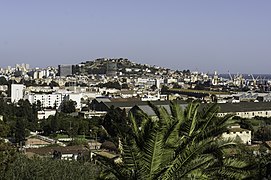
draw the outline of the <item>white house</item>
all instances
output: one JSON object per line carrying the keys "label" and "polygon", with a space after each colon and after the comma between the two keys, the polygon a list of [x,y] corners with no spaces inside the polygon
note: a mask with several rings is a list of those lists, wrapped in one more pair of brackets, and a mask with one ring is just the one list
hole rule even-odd
{"label": "white house", "polygon": [[245,144],[251,145],[251,131],[246,129],[241,128],[240,125],[235,125],[230,127],[229,127],[227,132],[225,132],[222,134],[222,138],[227,140],[232,139],[230,140],[235,140],[240,141]]}

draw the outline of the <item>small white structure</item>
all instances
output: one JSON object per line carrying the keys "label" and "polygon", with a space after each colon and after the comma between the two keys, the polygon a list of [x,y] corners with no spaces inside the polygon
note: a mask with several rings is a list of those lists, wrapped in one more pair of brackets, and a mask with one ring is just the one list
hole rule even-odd
{"label": "small white structure", "polygon": [[21,99],[23,99],[24,95],[24,93],[25,85],[21,84],[11,84],[11,101],[12,103],[16,103]]}
{"label": "small white structure", "polygon": [[220,117],[223,117],[227,115],[228,114],[232,114],[239,117],[243,118],[247,118],[250,119],[256,117],[256,116],[261,117],[271,117],[271,110],[261,110],[257,111],[249,111],[241,112],[243,111],[235,112],[230,112],[232,113],[226,112],[218,113],[219,118]]}
{"label": "small white structure", "polygon": [[85,118],[83,119],[91,119],[93,117],[104,117],[107,113],[107,111],[83,111],[79,112],[79,116],[80,114],[81,116]]}
{"label": "small white structure", "polygon": [[43,119],[47,119],[50,115],[54,115],[53,116],[56,114],[56,110],[41,110],[43,111],[38,111],[38,118],[39,120]]}
{"label": "small white structure", "polygon": [[225,132],[222,134],[222,138],[226,140],[228,140],[228,139],[240,141],[245,144],[250,145],[251,145],[251,131],[246,129],[241,128],[240,125],[234,125],[230,127],[229,127],[227,132]]}

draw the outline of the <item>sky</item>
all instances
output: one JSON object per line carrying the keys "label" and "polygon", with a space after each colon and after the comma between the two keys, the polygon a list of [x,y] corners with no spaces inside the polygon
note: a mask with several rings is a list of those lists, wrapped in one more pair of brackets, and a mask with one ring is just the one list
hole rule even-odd
{"label": "sky", "polygon": [[88,60],[93,60],[100,57],[113,58],[123,57],[138,63],[150,64],[177,70],[189,69],[194,71],[227,73],[229,71],[233,73],[271,73],[271,0],[265,0],[171,0],[139,0],[133,1],[121,0],[19,0],[0,0],[0,67],[12,66],[22,63],[28,63],[32,67],[39,67],[56,66],[60,64],[76,64]]}

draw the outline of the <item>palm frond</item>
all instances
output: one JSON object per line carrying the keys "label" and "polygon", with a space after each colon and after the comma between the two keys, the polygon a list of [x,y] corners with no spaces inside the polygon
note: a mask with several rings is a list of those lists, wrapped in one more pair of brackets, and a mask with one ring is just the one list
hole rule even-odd
{"label": "palm frond", "polygon": [[163,154],[163,137],[161,131],[160,132],[158,128],[156,128],[152,130],[152,131],[149,138],[145,144],[142,159],[144,168],[146,173],[145,174],[145,179],[152,179],[152,176],[154,176],[160,168],[161,162],[161,158]]}
{"label": "palm frond", "polygon": [[[196,144],[192,143],[184,149],[181,151],[169,166],[163,177],[163,178],[168,179],[178,173],[180,169],[184,167],[188,167],[188,164],[193,160],[199,156],[208,146],[212,141],[212,139],[206,139]],[[189,172],[188,170],[187,174]],[[183,176],[185,175],[184,173]]]}

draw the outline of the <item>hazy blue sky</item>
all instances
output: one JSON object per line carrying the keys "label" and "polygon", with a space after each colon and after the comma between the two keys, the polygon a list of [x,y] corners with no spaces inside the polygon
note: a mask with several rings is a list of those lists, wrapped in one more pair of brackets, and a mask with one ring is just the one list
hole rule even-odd
{"label": "hazy blue sky", "polygon": [[183,70],[188,69],[209,72],[216,70],[221,72],[262,73],[271,73],[271,0],[265,0],[166,0],[138,0],[134,1],[122,0],[20,0],[0,0],[0,67],[4,67],[18,63],[28,63],[32,66],[46,67],[51,65],[55,66],[59,64],[75,64],[86,60],[90,60],[101,57],[125,57],[136,62]]}

